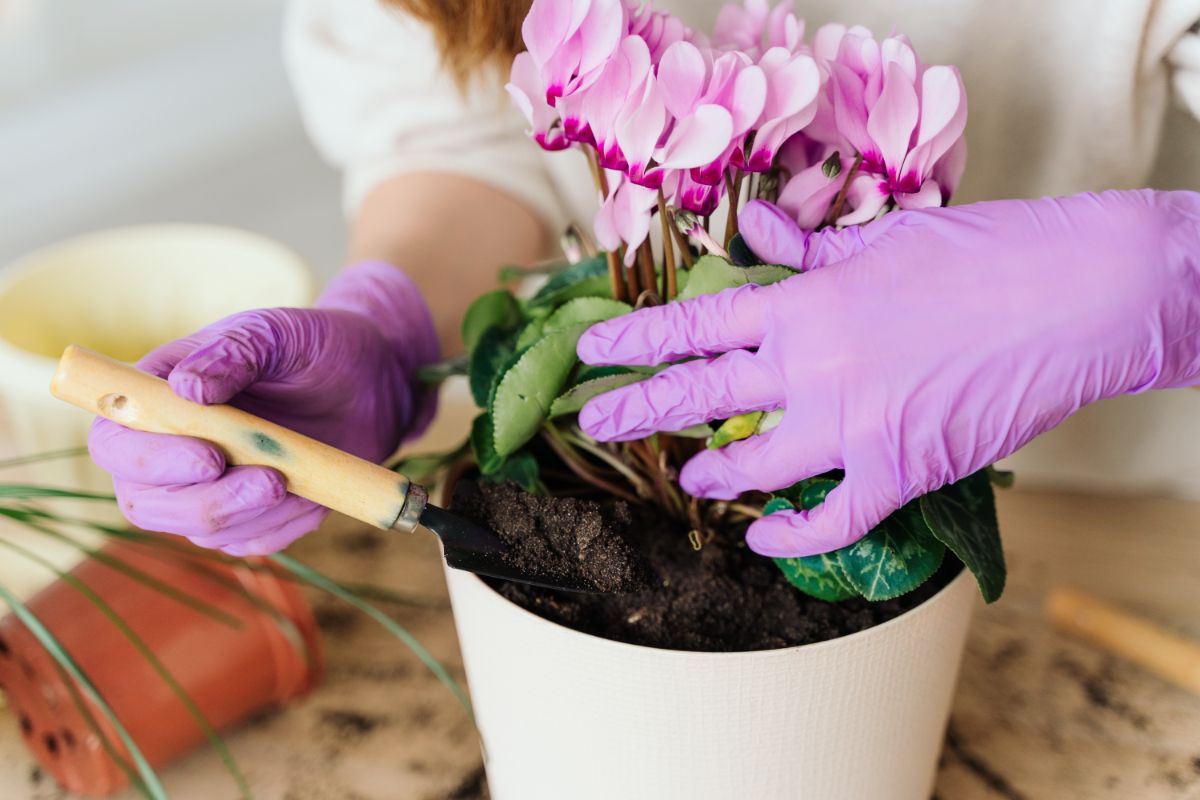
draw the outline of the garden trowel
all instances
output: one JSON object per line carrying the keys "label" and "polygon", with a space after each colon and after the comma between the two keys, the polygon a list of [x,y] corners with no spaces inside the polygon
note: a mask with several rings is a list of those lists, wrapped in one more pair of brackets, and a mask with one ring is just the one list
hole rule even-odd
{"label": "garden trowel", "polygon": [[579,578],[533,574],[517,569],[504,558],[507,546],[493,532],[429,503],[426,489],[395,472],[228,405],[200,405],[176,396],[166,381],[83,347],[71,346],[64,352],[50,389],[60,399],[134,430],[199,437],[221,448],[229,465],[261,465],[280,471],[292,493],[376,527],[408,533],[421,526],[441,538],[448,566],[491,577],[568,591],[597,591]]}

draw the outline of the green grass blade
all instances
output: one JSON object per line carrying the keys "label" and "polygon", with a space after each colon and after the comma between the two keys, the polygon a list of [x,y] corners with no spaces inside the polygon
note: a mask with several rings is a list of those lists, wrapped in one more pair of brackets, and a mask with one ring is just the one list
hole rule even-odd
{"label": "green grass blade", "polygon": [[144,783],[130,762],[119,752],[106,733],[101,727],[74,682],[63,667],[58,662],[52,662],[61,679],[71,696],[74,704],[89,728],[97,737],[106,753],[110,756],[128,778],[132,787],[145,797],[149,797],[148,791]]}
{"label": "green grass blade", "polygon": [[0,544],[46,568],[81,594],[107,618],[151,666],[185,708],[237,784],[242,797],[248,800],[252,797],[248,784],[225,744],[187,692],[145,642],[108,603],[77,577],[58,568],[45,558],[9,540],[0,538]]}
{"label": "green grass blade", "polygon": [[160,780],[124,726],[90,679],[53,635],[28,608],[5,587],[0,585],[0,597],[59,665],[82,687],[84,692],[100,710],[113,727],[132,758],[143,783],[146,795],[154,800],[169,800]]}
{"label": "green grass blade", "polygon": [[146,572],[100,550],[91,547],[47,526],[34,521],[31,517],[37,517],[50,522],[62,521],[51,515],[32,509],[13,509],[0,507],[0,515],[13,519],[34,531],[64,543],[86,554],[93,559],[113,569],[167,597],[197,612],[235,629],[244,627],[240,620],[215,606],[180,590]]}
{"label": "green grass blade", "polygon": [[77,447],[17,457],[4,460],[0,460],[0,469],[4,469],[52,460],[85,456],[89,453],[86,446]]}
{"label": "green grass blade", "polygon": [[474,721],[473,711],[466,691],[437,659],[408,631],[373,605],[332,579],[280,552],[269,557],[304,581],[333,595],[357,608],[386,629],[390,633],[403,642],[452,693],[469,716]]}
{"label": "green grass blade", "polygon": [[26,484],[0,484],[0,498],[25,500],[39,498],[56,498],[116,502],[115,495],[61,489],[43,486]]}

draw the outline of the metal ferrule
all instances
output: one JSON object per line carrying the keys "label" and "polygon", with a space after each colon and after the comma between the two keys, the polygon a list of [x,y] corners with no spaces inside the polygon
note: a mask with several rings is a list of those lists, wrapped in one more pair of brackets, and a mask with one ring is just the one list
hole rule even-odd
{"label": "metal ferrule", "polygon": [[412,532],[418,525],[420,518],[426,506],[428,498],[426,489],[418,484],[413,484],[406,478],[402,478],[401,490],[404,498],[404,502],[396,519],[391,528],[406,533]]}

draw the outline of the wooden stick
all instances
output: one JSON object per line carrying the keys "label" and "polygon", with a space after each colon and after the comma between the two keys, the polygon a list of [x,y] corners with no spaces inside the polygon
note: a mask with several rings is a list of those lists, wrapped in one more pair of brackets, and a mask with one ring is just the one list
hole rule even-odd
{"label": "wooden stick", "polygon": [[283,474],[290,492],[374,526],[388,530],[397,524],[407,500],[409,481],[393,471],[228,405],[200,405],[180,398],[170,388],[166,381],[87,349],[71,346],[64,352],[50,390],[62,400],[135,430],[198,437],[220,447],[229,465],[260,465],[274,468]]}
{"label": "wooden stick", "polygon": [[1200,643],[1163,628],[1150,621],[1115,607],[1079,590],[1068,587],[1058,587],[1051,591],[1046,600],[1045,609],[1050,620],[1061,631],[1083,639],[1110,653],[1117,655],[1190,692],[1200,695]]}

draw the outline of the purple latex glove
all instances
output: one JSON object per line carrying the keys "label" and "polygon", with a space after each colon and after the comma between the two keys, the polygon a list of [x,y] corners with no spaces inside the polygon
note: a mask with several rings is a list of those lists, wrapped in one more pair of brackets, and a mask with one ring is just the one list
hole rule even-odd
{"label": "purple latex glove", "polygon": [[[433,393],[416,388],[415,369],[438,358],[438,344],[430,312],[416,287],[397,267],[372,261],[347,268],[333,280],[312,309],[273,308],[234,314],[190,336],[157,348],[138,363],[140,369],[167,379],[176,395],[203,404],[227,403],[372,461],[382,461],[393,453],[403,438],[423,428],[433,411]],[[252,466],[227,467],[219,449],[194,438],[137,432],[98,417],[89,436],[89,449],[94,460],[113,475],[116,495],[126,519],[140,528],[183,535],[198,545],[220,549],[232,555],[258,555],[277,551],[317,526],[329,510],[286,492],[284,478],[274,469]]]}
{"label": "purple latex glove", "polygon": [[807,234],[768,203],[752,203],[740,214],[741,232],[763,261],[816,270],[768,287],[747,286],[686,302],[648,309],[594,326],[579,342],[578,354],[588,364],[655,364],[691,356],[725,355],[678,364],[643,382],[596,397],[579,414],[583,430],[602,440],[633,439],[747,411],[786,408],[783,423],[774,431],[695,456],[684,468],[680,483],[693,495],[729,500],[750,489],[775,490],[834,468],[845,469],[845,481],[812,511],[773,514],[750,526],[748,544],[764,556],[800,556],[825,552],[854,542],[901,505],[1007,456],[1087,403],[1115,395],[1200,383],[1200,194],[1129,191],[893,213],[863,227]]}

